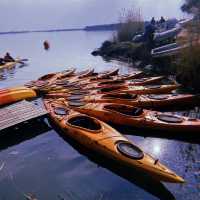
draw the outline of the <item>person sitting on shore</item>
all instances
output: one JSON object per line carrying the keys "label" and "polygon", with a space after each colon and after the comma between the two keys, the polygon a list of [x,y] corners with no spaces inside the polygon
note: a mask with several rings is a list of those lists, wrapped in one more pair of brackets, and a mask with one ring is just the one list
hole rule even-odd
{"label": "person sitting on shore", "polygon": [[0,58],[0,66],[4,65],[5,63],[3,58]]}
{"label": "person sitting on shore", "polygon": [[4,62],[15,62],[15,59],[10,55],[11,54],[7,52],[5,56],[4,57]]}

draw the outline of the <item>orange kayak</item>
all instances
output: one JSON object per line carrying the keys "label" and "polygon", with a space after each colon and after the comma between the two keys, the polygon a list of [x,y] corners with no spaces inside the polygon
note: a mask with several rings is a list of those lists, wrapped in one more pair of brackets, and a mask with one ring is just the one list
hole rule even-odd
{"label": "orange kayak", "polygon": [[114,80],[105,80],[94,83],[91,83],[93,82],[86,84],[88,85],[84,87],[88,89],[104,88],[116,85],[116,86],[120,85],[119,86],[129,87],[127,86],[141,86],[150,84],[158,82],[162,80],[163,78],[163,76],[158,76],[160,77],[152,77],[137,79],[135,79],[127,81],[118,79]]}
{"label": "orange kayak", "polygon": [[[92,96],[87,96],[83,99],[87,102],[108,103],[113,103],[129,105],[146,108],[151,108],[149,107],[156,108],[171,106],[176,105],[176,106],[187,105],[192,104],[197,102],[197,98],[195,95],[187,94],[160,94],[140,95],[124,93],[116,93],[112,94],[99,94]],[[60,97],[65,96],[64,94],[60,94]],[[56,97],[56,94],[52,95],[52,96]]]}
{"label": "orange kayak", "polygon": [[47,91],[51,93],[52,92],[54,93],[56,90],[56,93],[71,93],[78,92],[76,93],[83,92],[87,92],[89,97],[89,95],[92,96],[100,94],[116,94],[120,93],[135,94],[167,94],[176,89],[180,86],[175,84],[171,85],[157,85],[151,86],[153,85],[145,86],[125,86],[121,84],[122,85],[115,85],[102,87],[100,88],[92,89],[85,87],[86,88],[82,87],[78,86],[72,87],[71,85],[68,87],[57,86],[53,88],[48,88],[48,90]]}
{"label": "orange kayak", "polygon": [[121,93],[138,94],[161,94],[170,93],[172,91],[177,89],[180,85],[172,84],[174,85],[156,85],[138,86],[130,86],[116,85],[105,88],[102,88],[92,91],[91,94],[95,94],[116,93]]}
{"label": "orange kayak", "polygon": [[63,99],[53,100],[49,99],[44,101],[46,107],[49,112],[52,119],[63,131],[64,133],[92,151],[96,152],[103,155],[112,160],[124,165],[124,167],[129,167],[138,170],[147,174],[160,181],[172,182],[177,183],[183,183],[184,181],[181,177],[177,175],[172,171],[162,164],[161,164],[159,160],[154,158],[143,151],[135,144],[122,135],[114,129],[108,125],[101,121],[97,119],[84,114],[80,114],[80,113],[70,109],[65,105],[65,101]]}
{"label": "orange kayak", "polygon": [[9,90],[1,93],[0,94],[0,106],[11,103],[13,103],[20,100],[36,97],[36,94],[34,90],[30,89],[24,89],[14,90],[10,89],[12,90],[7,89]]}
{"label": "orange kayak", "polygon": [[54,83],[55,81],[56,83],[56,80],[61,78],[62,77],[66,77],[64,78],[72,76],[74,74],[75,70],[73,67],[72,69],[61,71],[63,72],[51,73],[47,74],[39,78],[35,81],[31,81],[25,84],[25,86],[30,87],[28,88],[33,88],[39,90],[42,86],[42,88],[46,86],[48,86]]}
{"label": "orange kayak", "polygon": [[[73,107],[73,109],[79,112],[90,115],[90,116],[95,117],[105,122],[111,122],[115,124],[121,125],[125,125],[134,127],[143,128],[148,128],[157,130],[172,131],[189,132],[187,133],[196,132],[200,132],[200,120],[196,119],[193,119],[186,117],[161,112],[153,111],[126,105],[120,104],[98,103],[89,103],[79,107]],[[73,105],[73,101],[71,104]]]}
{"label": "orange kayak", "polygon": [[108,103],[123,104],[128,105],[145,108],[162,108],[170,106],[175,106],[191,105],[196,104],[199,99],[197,96],[189,94],[165,94],[153,95],[155,94],[149,95],[140,95],[124,93],[104,94],[89,95],[87,92],[81,91],[74,94],[72,93],[67,92],[67,93],[57,91],[59,92],[51,92],[46,95],[46,97],[51,98],[65,98],[69,100],[81,100],[88,103]]}

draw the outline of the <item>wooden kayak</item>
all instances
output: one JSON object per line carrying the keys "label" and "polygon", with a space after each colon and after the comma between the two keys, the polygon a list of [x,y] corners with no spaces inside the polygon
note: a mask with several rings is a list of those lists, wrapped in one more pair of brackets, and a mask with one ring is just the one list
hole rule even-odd
{"label": "wooden kayak", "polygon": [[115,85],[101,88],[97,88],[92,90],[90,88],[78,87],[67,87],[63,88],[62,86],[58,86],[52,90],[50,88],[46,91],[49,92],[54,92],[56,89],[57,93],[67,92],[65,93],[70,93],[74,91],[78,91],[76,92],[83,91],[87,91],[89,96],[100,94],[116,94],[120,93],[137,94],[167,94],[176,89],[180,86],[178,85],[172,84],[174,85],[157,85],[151,86],[153,85],[145,86],[133,86]]}
{"label": "wooden kayak", "polygon": [[[115,103],[129,105],[141,107],[146,108],[150,108],[150,107],[154,108],[158,108],[176,105],[176,106],[187,105],[194,103],[198,100],[197,99],[195,95],[187,94],[162,94],[154,95],[156,94],[146,95],[139,95],[124,93],[115,93],[113,94],[98,94],[94,96],[85,96],[84,99],[87,102],[107,103]],[[52,95],[52,96],[56,97],[56,94]],[[64,94],[60,94],[60,96],[64,96]]]}
{"label": "wooden kayak", "polygon": [[98,75],[94,72],[94,68],[91,68],[78,72],[75,73],[70,77],[60,79],[60,82],[63,81],[75,82],[79,82],[81,80],[87,79],[88,77],[92,77]]}
{"label": "wooden kayak", "polygon": [[[102,77],[100,72],[99,74],[95,76],[91,76],[81,80],[81,85],[85,85],[97,83],[105,81],[120,81],[131,80],[139,77],[144,74],[142,73],[144,72],[140,72],[128,74],[119,75],[115,75],[111,76],[107,74],[109,74],[109,70],[106,75],[104,73],[104,77],[103,75]],[[111,72],[110,73],[111,75]]]}
{"label": "wooden kayak", "polygon": [[74,94],[69,92],[57,92],[53,91],[55,92],[51,92],[46,95],[49,98],[62,98],[62,97],[69,100],[80,100],[89,103],[108,103],[123,104],[128,105],[145,108],[162,108],[172,106],[176,106],[191,105],[196,104],[199,99],[197,96],[189,94],[165,94],[153,95],[155,94],[147,95],[140,95],[124,93],[105,94],[101,94],[91,95],[86,92],[81,91]]}
{"label": "wooden kayak", "polygon": [[159,130],[170,131],[189,132],[187,133],[196,132],[200,132],[200,119],[193,119],[186,117],[161,112],[153,111],[127,105],[120,104],[102,103],[89,103],[82,106],[78,107],[73,107],[73,109],[81,113],[87,114],[93,117],[95,117],[105,122],[111,122],[115,124],[122,125],[133,126],[131,127],[145,128]]}
{"label": "wooden kayak", "polygon": [[158,82],[162,80],[163,78],[163,76],[159,76],[157,77],[153,77],[137,79],[129,80],[127,81],[118,79],[116,80],[105,80],[99,81],[95,83],[91,83],[93,82],[86,84],[88,85],[84,87],[88,89],[104,88],[109,87],[115,85],[119,85],[123,86],[122,85],[126,87],[131,86],[141,86],[150,84]]}
{"label": "wooden kayak", "polygon": [[177,89],[181,85],[173,84],[171,85],[155,85],[137,86],[122,86],[124,87],[118,85],[114,86],[114,85],[110,87],[97,89],[91,92],[91,94],[104,94],[117,93],[121,92],[119,93],[139,94],[166,94],[171,92],[172,91]]}
{"label": "wooden kayak", "polygon": [[30,89],[21,89],[17,90],[12,90],[5,92],[0,93],[0,106],[11,103],[21,100],[31,98],[36,97],[36,92],[34,90]]}
{"label": "wooden kayak", "polygon": [[50,73],[45,75],[41,77],[37,80],[35,81],[31,81],[25,84],[25,86],[39,91],[45,88],[47,88],[51,85],[55,83],[56,83],[57,79],[60,79],[62,76],[66,78],[66,77],[70,78],[69,77],[73,76],[74,73],[76,69],[74,68],[71,69],[62,71],[63,72],[55,73]]}
{"label": "wooden kayak", "polygon": [[160,181],[179,183],[183,183],[184,179],[177,175],[172,171],[162,164],[161,164],[159,160],[154,158],[141,150],[141,149],[132,142],[108,125],[101,121],[97,119],[75,111],[70,109],[66,106],[64,101],[60,99],[55,100],[47,99],[43,102],[49,112],[52,119],[67,135],[75,140],[87,148],[93,151],[103,155],[114,161],[118,162],[126,167],[132,168],[148,174],[154,178]]}

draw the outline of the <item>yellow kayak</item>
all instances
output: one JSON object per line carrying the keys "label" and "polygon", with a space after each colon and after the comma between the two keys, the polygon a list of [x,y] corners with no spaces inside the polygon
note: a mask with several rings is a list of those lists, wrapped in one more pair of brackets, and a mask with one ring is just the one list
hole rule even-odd
{"label": "yellow kayak", "polygon": [[0,106],[11,103],[13,103],[20,100],[36,97],[37,96],[35,91],[31,89],[30,89],[25,88],[24,90],[22,86],[21,88],[15,89],[17,88],[5,89],[5,90],[0,92]]}
{"label": "yellow kayak", "polygon": [[101,154],[124,165],[131,168],[136,169],[148,174],[154,178],[160,181],[179,183],[183,183],[184,179],[177,175],[175,173],[159,162],[159,160],[154,158],[143,151],[135,144],[122,135],[114,129],[105,123],[97,119],[84,114],[80,114],[80,113],[73,110],[68,107],[64,99],[59,99],[55,100],[47,99],[43,101],[46,107],[49,112],[52,119],[67,135],[75,140],[87,148],[93,151]]}

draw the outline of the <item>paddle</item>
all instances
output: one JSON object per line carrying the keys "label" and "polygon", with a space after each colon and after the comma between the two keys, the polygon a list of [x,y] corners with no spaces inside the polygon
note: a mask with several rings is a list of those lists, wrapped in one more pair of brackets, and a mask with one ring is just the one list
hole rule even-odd
{"label": "paddle", "polygon": [[14,61],[21,64],[26,64],[24,62],[28,61],[28,59],[19,59],[17,60]]}

